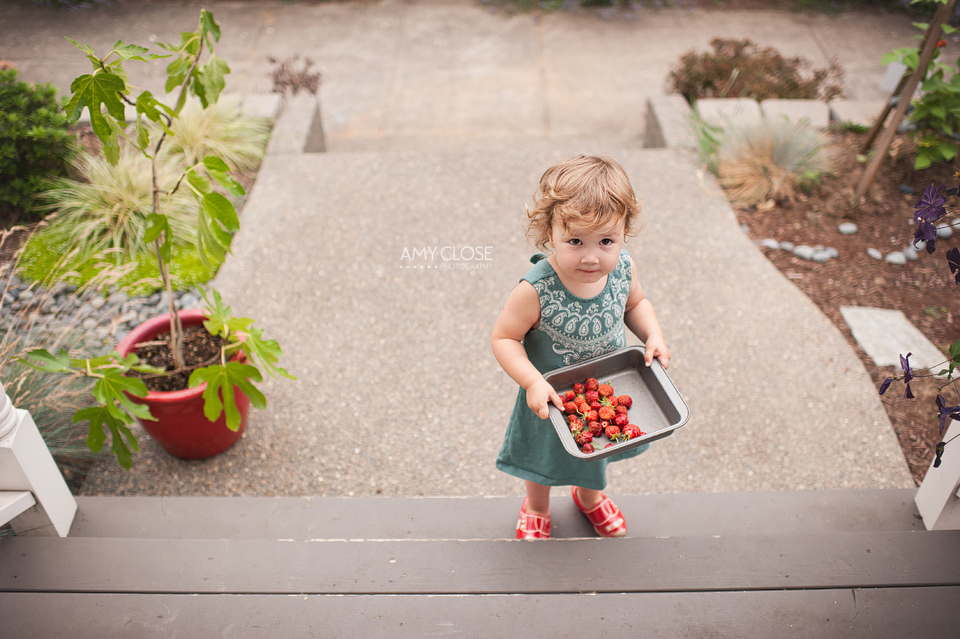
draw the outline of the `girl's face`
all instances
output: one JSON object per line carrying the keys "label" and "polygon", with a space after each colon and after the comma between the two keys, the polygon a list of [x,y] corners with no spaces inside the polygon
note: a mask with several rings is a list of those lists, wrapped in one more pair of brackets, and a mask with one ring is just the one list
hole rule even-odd
{"label": "girl's face", "polygon": [[555,219],[549,234],[550,239],[555,251],[556,260],[560,273],[574,283],[584,285],[595,284],[616,268],[624,239],[624,225],[622,221],[592,230],[567,230]]}

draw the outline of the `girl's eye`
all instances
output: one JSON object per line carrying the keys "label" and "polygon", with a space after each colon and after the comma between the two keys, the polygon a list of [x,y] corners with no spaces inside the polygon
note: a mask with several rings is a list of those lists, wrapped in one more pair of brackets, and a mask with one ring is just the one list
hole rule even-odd
{"label": "girl's eye", "polygon": [[580,246],[582,243],[580,239],[576,238],[572,238],[568,240],[568,243],[574,246]]}
{"label": "girl's eye", "polygon": [[614,240],[610,238],[603,238],[605,239],[601,240],[601,245],[605,246],[609,246],[614,244]]}

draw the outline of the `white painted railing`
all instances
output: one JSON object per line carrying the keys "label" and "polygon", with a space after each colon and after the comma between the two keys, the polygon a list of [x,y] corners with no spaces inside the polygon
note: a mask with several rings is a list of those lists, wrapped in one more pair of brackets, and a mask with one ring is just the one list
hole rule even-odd
{"label": "white painted railing", "polygon": [[77,510],[77,505],[29,413],[15,408],[0,383],[0,525],[9,522],[17,535],[64,536],[68,534]]}
{"label": "white painted railing", "polygon": [[[915,502],[922,517],[925,527],[929,530],[952,529],[960,529],[960,442],[945,449],[941,464],[938,468],[930,467],[915,497]],[[947,441],[954,436],[960,433],[960,422],[951,420],[942,440]]]}

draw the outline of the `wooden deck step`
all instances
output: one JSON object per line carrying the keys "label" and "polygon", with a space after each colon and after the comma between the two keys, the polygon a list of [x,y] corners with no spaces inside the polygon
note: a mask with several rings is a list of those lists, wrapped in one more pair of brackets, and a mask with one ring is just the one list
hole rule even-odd
{"label": "wooden deck step", "polygon": [[[79,509],[70,537],[110,537],[293,540],[332,539],[512,539],[520,497],[479,498],[225,498],[197,497],[78,497]],[[924,530],[913,501],[914,489],[887,490],[707,493],[613,496],[629,520],[629,537],[703,537],[738,535],[777,535]],[[552,504],[552,533],[555,538],[596,537],[585,518],[576,511],[568,495],[554,497]]]}
{"label": "wooden deck step", "polygon": [[492,637],[609,637],[631,639],[656,636],[662,639],[739,638],[897,639],[957,636],[959,587],[887,588],[883,589],[726,592],[463,596],[187,595],[0,594],[0,616],[5,636],[21,638],[111,639],[189,637],[255,637],[365,639],[380,637],[395,639],[420,639],[433,636]]}
{"label": "wooden deck step", "polygon": [[889,587],[960,586],[960,531],[930,531],[796,535],[768,535],[704,538],[555,539],[536,542],[512,540],[407,540],[315,541],[128,539],[15,537],[0,539],[0,592],[267,594],[535,594],[589,592],[670,592]]}

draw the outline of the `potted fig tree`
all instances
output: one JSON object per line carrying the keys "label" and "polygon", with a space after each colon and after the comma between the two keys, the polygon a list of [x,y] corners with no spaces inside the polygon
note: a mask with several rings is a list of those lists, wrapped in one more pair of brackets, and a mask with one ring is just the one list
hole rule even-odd
{"label": "potted fig tree", "polygon": [[[171,126],[192,93],[205,109],[219,99],[229,67],[214,49],[221,31],[212,14],[202,9],[196,31],[182,33],[179,44],[159,44],[167,53],[154,55],[145,47],[118,41],[107,55],[99,58],[90,46],[71,41],[92,62],[93,72],[78,77],[71,83],[71,96],[65,107],[72,122],[87,108],[94,134],[101,140],[106,160],[116,164],[122,140],[153,160],[152,208],[142,240],[156,256],[163,288],[169,301],[169,312],[137,326],[121,343],[116,351],[101,357],[74,360],[64,349],[55,355],[42,348],[29,351],[21,361],[41,370],[89,376],[96,380],[93,389],[94,405],[75,412],[74,422],[89,421],[88,446],[98,452],[110,434],[112,451],[122,467],[129,469],[138,445],[130,426],[137,420],[171,455],[192,458],[207,457],[223,451],[239,438],[245,426],[249,404],[264,409],[266,400],[252,382],[261,382],[263,374],[294,378],[276,363],[282,353],[276,341],[265,339],[249,318],[234,318],[216,291],[204,296],[205,310],[177,310],[168,269],[174,239],[172,227],[164,213],[164,200],[182,188],[196,201],[197,218],[196,251],[207,266],[215,259],[221,261],[229,251],[233,233],[240,229],[235,205],[221,191],[243,196],[244,189],[231,175],[227,163],[213,155],[184,168],[173,189],[162,190],[157,178],[157,157],[172,134]],[[166,92],[177,97],[170,107],[145,90],[134,90],[122,65],[127,61],[148,62],[168,57]],[[125,108],[136,109],[135,122],[125,123]]]}

